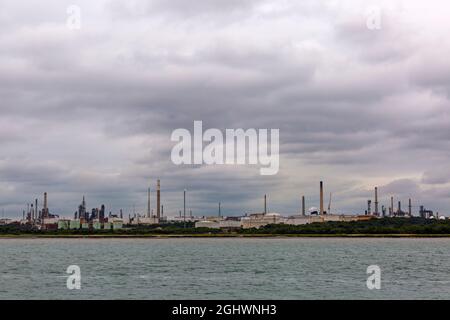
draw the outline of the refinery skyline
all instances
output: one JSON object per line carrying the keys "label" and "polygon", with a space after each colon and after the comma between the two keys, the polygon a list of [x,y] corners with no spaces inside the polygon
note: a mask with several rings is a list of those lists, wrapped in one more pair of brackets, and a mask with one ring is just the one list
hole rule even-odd
{"label": "refinery skyline", "polygon": [[[88,205],[84,194],[81,201],[73,214],[66,212],[57,212],[50,209],[47,192],[43,193],[42,201],[37,198],[25,205],[21,213],[22,220],[39,220],[45,217],[46,219],[55,217],[91,220],[96,219],[102,221],[106,216],[119,218],[130,217],[156,218],[159,222],[162,218],[175,217],[228,216],[244,216],[255,214],[279,213],[292,216],[319,215],[364,215],[380,217],[401,216],[424,216],[435,213],[443,216],[447,216],[446,212],[433,211],[430,207],[418,202],[411,196],[405,201],[392,195],[380,196],[380,187],[374,187],[372,194],[367,197],[366,206],[355,212],[345,211],[335,206],[336,197],[331,191],[327,198],[323,180],[319,182],[318,202],[311,202],[311,197],[303,194],[298,199],[298,207],[296,211],[288,212],[279,211],[271,209],[269,200],[271,196],[265,193],[261,199],[260,206],[247,211],[236,211],[231,213],[224,210],[224,203],[220,200],[216,205],[215,210],[204,210],[194,211],[188,197],[187,189],[183,189],[181,202],[177,209],[165,207],[162,198],[163,191],[161,187],[161,180],[158,178],[153,194],[151,186],[146,190],[145,209],[134,205],[130,208],[125,207],[115,210],[106,204]],[[5,215],[2,211],[2,218],[17,218],[17,215]]]}
{"label": "refinery skyline", "polygon": [[[52,209],[56,214],[73,215],[84,194],[90,208],[105,204],[108,211],[146,212],[147,187],[156,188],[150,182],[160,178],[163,184],[165,212],[175,214],[182,206],[183,189],[188,189],[189,206],[196,215],[214,214],[220,201],[224,215],[235,215],[259,210],[263,195],[268,194],[270,212],[298,213],[303,193],[309,206],[318,206],[317,182],[323,179],[326,183],[325,203],[331,191],[336,211],[356,214],[364,211],[376,185],[379,189],[381,203],[389,205],[391,195],[405,206],[411,197],[414,203],[444,213],[450,212],[450,154],[449,61],[450,49],[442,23],[448,20],[445,10],[429,10],[429,4],[418,0],[398,1],[376,0],[371,5],[379,6],[383,14],[381,28],[374,30],[368,28],[365,19],[366,4],[362,1],[285,1],[281,3],[262,0],[242,1],[201,1],[189,7],[157,0],[120,3],[114,0],[78,1],[82,22],[79,29],[67,28],[67,9],[73,2],[44,0],[32,10],[16,1],[2,1],[1,8],[7,15],[0,14],[2,48],[0,54],[0,210],[8,217],[18,217],[26,205],[48,191]],[[230,129],[279,129],[279,171],[274,176],[261,176],[257,165],[175,165],[171,160],[171,134],[178,128],[192,128],[196,120],[203,122],[205,128]],[[442,8],[449,8],[449,3],[441,1]]]}

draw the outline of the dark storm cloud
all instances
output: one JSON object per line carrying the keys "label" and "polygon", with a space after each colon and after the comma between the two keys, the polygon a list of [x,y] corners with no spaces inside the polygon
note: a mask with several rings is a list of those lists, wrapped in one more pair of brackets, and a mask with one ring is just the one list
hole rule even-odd
{"label": "dark storm cloud", "polygon": [[[145,189],[159,177],[163,183],[163,201],[168,214],[176,214],[180,208],[183,188],[189,189],[190,208],[197,214],[216,213],[218,201],[222,202],[225,213],[234,214],[260,210],[262,195],[269,194],[271,211],[297,212],[299,192],[305,194],[311,206],[317,204],[317,182],[322,178],[333,193],[336,211],[361,212],[375,184],[384,192],[414,197],[444,210],[450,210],[445,165],[449,156],[450,118],[447,56],[450,49],[441,39],[444,35],[440,11],[423,17],[419,2],[411,1],[397,7],[383,0],[374,3],[383,9],[382,28],[376,31],[366,29],[365,4],[359,1],[305,1],[300,4],[293,1],[159,1],[105,1],[94,4],[81,0],[82,26],[81,30],[69,30],[65,24],[69,2],[42,2],[35,11],[14,1],[3,2],[0,19],[4,26],[0,31],[0,105],[2,113],[0,133],[3,154],[0,159],[2,205],[14,215],[31,199],[47,190],[52,196],[52,208],[57,212],[71,214],[85,193],[93,207],[105,202],[110,210],[145,210]],[[280,128],[280,171],[277,176],[261,177],[257,166],[175,166],[170,159],[172,130],[179,128],[193,129],[193,120],[202,120],[205,128]]]}

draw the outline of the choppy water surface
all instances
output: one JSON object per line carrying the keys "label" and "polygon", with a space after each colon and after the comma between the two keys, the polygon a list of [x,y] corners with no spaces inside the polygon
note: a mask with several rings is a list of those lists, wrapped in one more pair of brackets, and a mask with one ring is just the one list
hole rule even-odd
{"label": "choppy water surface", "polygon": [[[319,239],[294,238],[290,239],[0,239],[0,299],[450,299],[450,239],[347,239],[341,238]],[[368,290],[366,284],[367,277],[366,270],[369,265],[377,265],[381,267],[382,285],[381,290]],[[78,265],[81,269],[81,290],[68,290],[66,286],[67,275],[66,270],[69,265]]]}

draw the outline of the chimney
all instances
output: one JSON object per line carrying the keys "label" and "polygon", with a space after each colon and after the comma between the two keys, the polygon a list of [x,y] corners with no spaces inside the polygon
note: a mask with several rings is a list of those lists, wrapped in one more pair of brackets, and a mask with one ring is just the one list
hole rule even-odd
{"label": "chimney", "polygon": [[398,213],[402,212],[401,211],[401,201],[398,201]]}
{"label": "chimney", "polygon": [[368,200],[367,205],[367,214],[370,215],[371,215],[371,200]]}
{"label": "chimney", "polygon": [[392,195],[391,198],[391,214],[394,215],[394,206],[393,208],[394,202]]}
{"label": "chimney", "polygon": [[45,192],[44,195],[43,213],[42,214],[46,217],[47,217],[48,209],[48,205],[47,192]]}
{"label": "chimney", "polygon": [[149,187],[148,189],[148,196],[147,211],[147,217],[150,218],[151,214],[151,209],[150,194],[151,191]]}
{"label": "chimney", "polygon": [[183,203],[183,218],[185,222],[186,216],[186,189],[184,189],[184,191],[183,196],[184,194]]}
{"label": "chimney", "polygon": [[157,217],[159,220],[160,216],[160,192],[161,194],[160,187],[160,181],[158,178],[157,183]]}
{"label": "chimney", "polygon": [[267,214],[267,195],[264,195],[264,214]]}
{"label": "chimney", "polygon": [[412,216],[412,206],[411,197],[409,200],[408,212],[410,217]]}
{"label": "chimney", "polygon": [[323,204],[324,206],[323,200],[324,202],[323,193],[323,183],[324,182],[320,181],[320,215],[323,215],[324,213],[324,209]]}
{"label": "chimney", "polygon": [[379,188],[375,187],[375,201],[374,206],[375,204],[374,211],[374,215],[378,216],[379,215],[378,208],[378,189]]}
{"label": "chimney", "polygon": [[305,196],[302,196],[302,215],[305,216]]}
{"label": "chimney", "polygon": [[39,215],[38,206],[38,199],[35,199],[35,205],[36,219],[40,219]]}

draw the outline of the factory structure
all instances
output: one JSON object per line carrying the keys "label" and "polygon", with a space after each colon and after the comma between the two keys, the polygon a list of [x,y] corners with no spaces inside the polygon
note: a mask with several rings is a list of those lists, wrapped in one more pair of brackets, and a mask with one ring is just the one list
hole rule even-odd
{"label": "factory structure", "polygon": [[39,210],[39,203],[38,199],[35,199],[34,202],[27,204],[27,211],[23,210],[22,219],[20,222],[23,224],[29,224],[34,226],[40,229],[51,229],[55,227],[53,226],[59,222],[59,216],[50,213],[48,205],[48,195],[46,191],[43,196],[43,205],[41,210]]}
{"label": "factory structure", "polygon": [[[364,213],[360,215],[348,214],[336,214],[331,212],[332,193],[330,193],[329,201],[327,210],[325,210],[324,197],[324,183],[320,180],[319,187],[319,209],[312,207],[308,210],[308,215],[306,212],[305,195],[301,196],[301,213],[284,216],[278,213],[270,212],[267,211],[267,195],[264,195],[264,211],[260,213],[247,214],[241,217],[230,217],[226,218],[220,217],[210,217],[197,221],[195,225],[198,228],[219,228],[223,229],[232,228],[242,228],[246,229],[253,228],[259,228],[271,224],[301,225],[313,223],[320,223],[333,221],[338,222],[365,221],[372,219],[390,217],[400,217],[409,218],[413,216],[412,211],[412,199],[408,198],[408,210],[403,212],[400,200],[396,209],[394,206],[394,198],[390,197],[390,205],[387,211],[385,205],[381,205],[381,213],[379,209],[378,187],[374,187],[374,206],[372,212],[372,199],[367,200],[367,208]],[[419,217],[427,219],[445,219],[445,217],[425,208],[424,206],[420,206]]]}
{"label": "factory structure", "polygon": [[[164,207],[161,202],[161,182],[158,178],[156,185],[156,211],[151,208],[151,189],[148,188],[147,193],[146,214],[135,213],[135,209],[125,217],[122,209],[116,214],[106,214],[105,204],[88,210],[84,195],[80,204],[71,219],[58,216],[50,213],[47,192],[44,193],[42,209],[40,211],[38,199],[27,205],[27,210],[23,210],[23,216],[19,222],[39,230],[118,230],[124,228],[131,228],[143,225],[155,225],[171,223],[195,223],[195,228],[232,229],[241,229],[258,228],[271,224],[302,225],[313,223],[320,223],[332,221],[339,222],[364,221],[377,218],[392,217],[408,218],[413,216],[413,209],[412,198],[408,199],[407,211],[404,211],[400,200],[394,208],[394,197],[390,196],[390,202],[386,207],[383,203],[380,207],[378,186],[374,188],[373,199],[367,199],[367,207],[362,215],[331,213],[332,193],[329,194],[329,200],[327,209],[325,209],[324,198],[324,183],[320,180],[319,187],[319,208],[313,207],[306,209],[305,195],[301,195],[301,206],[299,213],[287,215],[268,211],[267,203],[268,197],[264,194],[263,203],[263,212],[249,213],[239,216],[232,216],[224,217],[221,213],[221,202],[218,207],[218,215],[195,217],[190,209],[187,213],[186,202],[186,188],[183,192],[183,209],[179,210],[179,214],[168,216],[164,214]],[[421,218],[430,219],[444,219],[446,218],[420,205],[416,211]],[[0,225],[18,222],[8,219],[2,219]]]}
{"label": "factory structure", "polygon": [[366,214],[362,215],[340,214],[331,214],[331,198],[332,194],[330,194],[330,200],[328,206],[328,211],[325,210],[324,201],[324,185],[323,181],[320,181],[319,186],[319,209],[312,207],[306,210],[306,203],[304,194],[301,198],[301,211],[297,214],[284,216],[279,213],[272,212],[268,212],[267,205],[267,195],[264,195],[264,210],[260,213],[251,213],[238,218],[234,217],[225,218],[221,217],[215,218],[209,218],[196,222],[195,226],[198,228],[206,227],[207,228],[219,228],[223,229],[234,228],[244,228],[242,229],[259,228],[271,224],[302,225],[313,223],[320,223],[333,221],[337,222],[364,221],[376,218],[375,216]]}
{"label": "factory structure", "polygon": [[[27,210],[23,210],[23,215],[20,223],[24,225],[28,225],[37,230],[116,230],[123,229],[125,225],[131,226],[144,225],[152,225],[167,222],[167,218],[164,215],[164,208],[161,204],[161,185],[160,180],[157,180],[157,195],[156,204],[157,202],[156,216],[151,208],[151,192],[150,188],[148,189],[147,208],[147,212],[144,216],[138,213],[128,214],[128,217],[124,217],[122,208],[116,215],[111,212],[106,215],[106,208],[104,204],[99,207],[95,207],[90,210],[88,209],[84,195],[80,204],[74,214],[72,219],[58,216],[50,213],[48,207],[48,196],[45,192],[42,211],[38,211],[38,198],[32,203],[27,205]],[[14,223],[15,221],[5,219],[4,224]]]}

